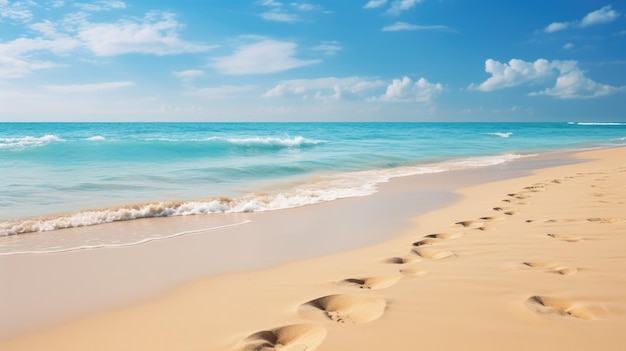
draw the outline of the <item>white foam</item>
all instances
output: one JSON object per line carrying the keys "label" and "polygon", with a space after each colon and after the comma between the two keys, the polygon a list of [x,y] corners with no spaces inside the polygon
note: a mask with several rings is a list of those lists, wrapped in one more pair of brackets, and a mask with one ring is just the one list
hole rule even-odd
{"label": "white foam", "polygon": [[492,133],[487,133],[487,135],[497,136],[498,137],[504,138],[508,138],[514,133],[510,132],[494,132]]}
{"label": "white foam", "polygon": [[577,125],[592,126],[619,126],[626,125],[626,123],[614,122],[578,122]]}
{"label": "white foam", "polygon": [[27,136],[16,138],[0,138],[0,148],[9,148],[20,149],[30,147],[34,147],[46,145],[55,142],[62,142],[67,141],[55,135],[50,134],[40,137]]}
{"label": "white foam", "polygon": [[80,212],[56,216],[26,219],[20,219],[0,222],[0,236],[46,231],[87,226],[120,221],[154,217],[181,216],[220,213],[234,213],[277,210],[297,207],[331,201],[344,198],[370,195],[376,193],[378,184],[387,182],[394,178],[423,174],[482,167],[500,164],[523,157],[522,155],[507,154],[503,155],[467,158],[426,165],[341,173],[321,176],[299,185],[274,193],[256,193],[234,198],[223,198],[198,201],[179,201],[159,202]]}
{"label": "white foam", "polygon": [[100,135],[97,135],[92,137],[86,138],[86,140],[91,141],[105,141],[106,139],[105,137]]}

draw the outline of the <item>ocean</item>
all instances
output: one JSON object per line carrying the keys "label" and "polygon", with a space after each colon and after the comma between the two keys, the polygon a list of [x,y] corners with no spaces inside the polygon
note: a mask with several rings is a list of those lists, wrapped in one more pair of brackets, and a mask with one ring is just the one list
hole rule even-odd
{"label": "ocean", "polygon": [[11,254],[14,236],[144,218],[278,210],[376,193],[379,184],[396,177],[497,165],[532,155],[560,151],[570,151],[626,145],[626,123],[571,123],[0,123],[0,254]]}

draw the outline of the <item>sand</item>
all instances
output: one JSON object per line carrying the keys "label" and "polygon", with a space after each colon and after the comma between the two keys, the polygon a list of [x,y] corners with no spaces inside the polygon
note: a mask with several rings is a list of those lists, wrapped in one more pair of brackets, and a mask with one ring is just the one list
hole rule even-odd
{"label": "sand", "polygon": [[[390,226],[390,237],[383,242],[306,259],[279,263],[261,270],[223,273],[191,280],[148,298],[0,341],[0,350],[298,350],[449,350],[453,349],[474,350],[623,350],[626,342],[626,204],[626,147],[579,153],[573,156],[581,162],[538,170],[529,176],[510,173],[513,177],[458,189],[459,201]],[[335,216],[319,217],[319,222],[333,222],[334,217],[353,218],[355,230],[362,230],[359,217],[338,210],[351,207],[334,204]],[[390,183],[384,191],[390,200],[402,192],[410,178]],[[340,240],[342,232],[325,237]],[[381,201],[368,206],[380,206],[389,205]],[[235,262],[242,258],[234,255],[229,258]]]}

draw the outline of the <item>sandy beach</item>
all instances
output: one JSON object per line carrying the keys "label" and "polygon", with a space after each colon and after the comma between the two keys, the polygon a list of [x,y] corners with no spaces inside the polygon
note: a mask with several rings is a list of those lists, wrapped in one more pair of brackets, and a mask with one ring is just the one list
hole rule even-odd
{"label": "sandy beach", "polygon": [[[125,249],[101,249],[44,255],[21,255],[0,257],[2,279],[12,283],[2,294],[3,307],[11,312],[2,317],[5,327],[24,310],[20,327],[3,333],[0,350],[219,350],[241,351],[264,350],[454,350],[622,350],[626,344],[626,209],[626,147],[583,152],[553,161],[518,161],[509,166],[487,167],[478,171],[449,172],[448,176],[428,175],[400,178],[382,186],[379,194],[272,213],[242,214],[226,219],[211,219],[222,225],[252,221],[211,235],[190,235]],[[296,233],[291,243],[271,229],[277,226],[285,233]],[[38,296],[57,296],[43,304],[37,304]],[[188,267],[182,275],[175,269],[179,264]],[[162,225],[180,225],[180,218]],[[198,215],[184,225],[203,219]],[[41,315],[44,322],[31,321]],[[559,165],[542,168],[548,162]]]}

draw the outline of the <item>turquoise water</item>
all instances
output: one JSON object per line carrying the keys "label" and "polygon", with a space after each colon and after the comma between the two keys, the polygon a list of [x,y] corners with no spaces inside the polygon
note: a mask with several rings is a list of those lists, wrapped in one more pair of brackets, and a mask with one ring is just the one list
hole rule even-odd
{"label": "turquoise water", "polygon": [[354,196],[364,196],[374,193],[377,185],[394,177],[485,166],[507,162],[527,155],[562,150],[577,150],[626,144],[626,123],[0,123],[0,236],[81,226],[146,217],[273,210],[300,206]]}

